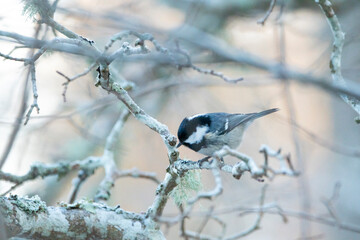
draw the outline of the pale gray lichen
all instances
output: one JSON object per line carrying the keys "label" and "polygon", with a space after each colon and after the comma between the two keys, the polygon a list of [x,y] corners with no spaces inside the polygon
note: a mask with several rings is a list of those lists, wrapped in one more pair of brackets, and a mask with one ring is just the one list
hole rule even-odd
{"label": "pale gray lichen", "polygon": [[117,93],[121,93],[124,89],[122,87],[120,83],[114,82],[113,82],[112,86],[112,90],[116,91]]}
{"label": "pale gray lichen", "polygon": [[53,12],[53,11],[48,1],[46,0],[23,0],[24,5],[22,14],[29,18],[34,19],[35,15],[39,13],[42,16],[46,16],[46,15],[50,16]]}
{"label": "pale gray lichen", "polygon": [[178,183],[178,184],[170,193],[170,195],[178,206],[182,205],[187,202],[188,199],[195,193],[199,192],[202,188],[201,175],[201,171],[199,170],[192,170],[185,172],[185,174],[179,178]]}
{"label": "pale gray lichen", "polygon": [[94,214],[97,208],[102,208],[102,206],[98,203],[96,203],[91,200],[84,198],[72,204],[70,204],[62,202],[59,203],[59,206],[63,207],[67,209],[82,209],[86,211]]}
{"label": "pale gray lichen", "polygon": [[357,124],[360,124],[360,116],[356,116],[358,117],[354,117],[356,118],[354,119]]}
{"label": "pale gray lichen", "polygon": [[11,195],[9,199],[12,203],[28,214],[32,214],[42,212],[46,212],[46,203],[43,201],[41,201],[40,197],[37,195],[34,196],[29,198],[28,196],[23,196],[25,197],[18,198],[17,195]]}

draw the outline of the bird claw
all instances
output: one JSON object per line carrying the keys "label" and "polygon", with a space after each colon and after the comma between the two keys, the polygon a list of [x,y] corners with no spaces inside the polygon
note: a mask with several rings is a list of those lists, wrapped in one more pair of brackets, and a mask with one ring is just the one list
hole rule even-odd
{"label": "bird claw", "polygon": [[212,157],[208,156],[199,160],[198,161],[199,166],[201,167],[202,166],[204,162],[208,162],[209,164],[208,160]]}

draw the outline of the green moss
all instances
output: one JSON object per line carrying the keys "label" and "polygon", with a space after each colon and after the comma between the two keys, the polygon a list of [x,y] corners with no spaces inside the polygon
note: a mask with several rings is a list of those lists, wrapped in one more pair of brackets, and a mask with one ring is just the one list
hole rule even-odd
{"label": "green moss", "polygon": [[181,177],[179,182],[177,186],[171,191],[170,195],[178,206],[182,205],[187,202],[188,199],[195,193],[199,192],[202,188],[201,175],[201,171],[199,170],[191,170],[189,171],[188,171]]}

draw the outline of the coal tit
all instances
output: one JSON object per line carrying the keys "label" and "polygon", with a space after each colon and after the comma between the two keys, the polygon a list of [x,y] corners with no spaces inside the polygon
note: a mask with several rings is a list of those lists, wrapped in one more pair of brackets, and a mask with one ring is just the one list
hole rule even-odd
{"label": "coal tit", "polygon": [[240,114],[233,114],[218,112],[220,113],[212,113],[200,114],[185,118],[181,123],[178,130],[178,138],[180,142],[177,147],[183,145],[195,151],[207,156],[212,156],[217,151],[221,149],[226,145],[233,149],[238,147],[242,139],[245,130],[255,119],[277,111],[280,109],[275,108],[256,113]]}

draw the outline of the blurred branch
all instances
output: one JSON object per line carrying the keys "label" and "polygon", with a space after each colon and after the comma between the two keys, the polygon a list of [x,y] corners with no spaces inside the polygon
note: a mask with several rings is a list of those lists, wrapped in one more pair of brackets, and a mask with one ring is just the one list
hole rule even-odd
{"label": "blurred branch", "polygon": [[[27,106],[28,95],[27,84],[28,86],[29,77],[31,74],[31,70],[29,66],[27,73],[26,72],[24,82],[23,84],[22,95],[20,101],[21,105],[14,122],[14,126],[12,130],[8,141],[5,147],[4,153],[2,154],[0,162],[0,170],[1,170],[7,159],[12,149],[14,143],[16,139],[18,133],[20,129],[22,120],[25,114]],[[35,29],[34,38],[36,39],[38,38],[41,27],[41,25],[37,24]],[[30,49],[28,54],[28,58],[24,59],[26,60],[31,59],[33,55],[35,50],[34,49]],[[9,55],[11,54],[10,52]]]}
{"label": "blurred branch", "polygon": [[155,173],[139,171],[137,168],[132,168],[134,169],[125,170],[121,170],[116,172],[116,178],[128,177],[137,178],[141,178],[148,179],[158,184],[160,184],[160,182],[156,176],[156,174]]}
{"label": "blurred branch", "polygon": [[278,62],[267,60],[231,46],[227,43],[211,35],[189,26],[184,26],[180,29],[176,29],[171,32],[172,36],[182,39],[195,45],[200,48],[208,50],[214,53],[220,58],[244,64],[270,72],[277,78],[291,80],[295,80],[303,84],[310,84],[336,94],[344,94],[360,100],[360,85],[357,83],[348,81],[349,88],[343,86],[335,85],[328,82],[328,79],[316,77],[312,75],[303,73],[293,69],[289,66],[282,65]]}
{"label": "blurred branch", "polygon": [[88,171],[80,170],[78,173],[78,174],[77,178],[73,179],[72,184],[73,186],[71,192],[70,190],[70,194],[68,202],[71,204],[76,200],[76,198],[81,186],[85,181],[89,175],[87,172]]}
{"label": "blurred branch", "polygon": [[[211,208],[210,209],[207,213],[206,211],[206,218],[200,229],[197,233],[192,231],[186,230],[181,230],[182,234],[182,236],[193,239],[198,239],[215,240],[219,239],[219,238],[206,235],[202,234],[200,234],[202,229],[210,218],[214,218],[217,219],[217,214],[214,214],[214,210],[215,209]],[[246,230],[235,234],[231,236],[225,237],[225,233],[221,234],[221,239],[226,240],[233,240],[241,238],[246,236],[259,229],[261,221],[264,215],[264,212],[260,211],[258,211],[258,215],[253,225],[251,226]],[[259,209],[263,209],[264,208],[265,198],[266,188],[267,190],[268,185],[264,185],[262,188],[259,201]],[[182,211],[180,216],[175,218],[169,221],[181,221],[183,226],[183,222],[186,217],[189,217],[191,209],[191,204],[188,211]],[[226,225],[221,221],[220,222],[220,223],[225,229]]]}
{"label": "blurred branch", "polygon": [[[309,213],[296,211],[286,210],[281,209],[281,213],[278,209],[274,210],[273,208],[269,208],[265,206],[261,209],[257,208],[258,209],[253,209],[243,210],[241,213],[242,216],[255,213],[262,212],[269,214],[273,214],[277,215],[281,214],[288,217],[293,217],[310,221],[334,227],[351,232],[360,233],[360,229],[358,225],[352,225],[341,222],[340,223],[335,220],[331,217],[332,218],[323,217],[314,215]],[[232,212],[234,211],[233,209]]]}
{"label": "blurred branch", "polygon": [[58,2],[58,0],[55,0],[51,6],[48,0],[42,0],[40,1],[25,1],[24,4],[24,13],[28,13],[30,15],[35,15],[35,12],[36,13],[40,14],[41,20],[37,21],[40,23],[44,23],[49,26],[54,30],[56,30],[64,35],[69,38],[72,38],[85,41],[91,45],[94,43],[94,42],[83,37],[73,32],[57,22],[52,18],[54,18],[54,14],[56,10]]}
{"label": "blurred branch", "polygon": [[192,199],[191,198],[188,202],[188,205],[193,205],[193,204],[201,199],[206,199],[210,200],[215,197],[220,195],[223,191],[222,181],[221,178],[219,169],[220,165],[218,161],[215,160],[210,163],[210,166],[214,177],[216,187],[214,189],[208,192],[201,192],[197,194],[197,196]]}
{"label": "blurred branch", "polygon": [[313,141],[319,145],[335,153],[341,154],[352,157],[359,158],[360,158],[360,151],[356,149],[352,149],[348,146],[347,146],[340,144],[330,142],[320,136],[301,126],[297,123],[296,122],[292,122],[291,124],[306,135]]}
{"label": "blurred branch", "polygon": [[42,49],[64,52],[88,57],[95,60],[101,56],[101,52],[78,39],[55,38],[49,41],[43,40],[39,40],[35,38],[28,37],[15,33],[0,30],[0,35],[15,40],[19,43],[26,47],[38,49]]}
{"label": "blurred branch", "polygon": [[19,58],[11,57],[11,56],[6,54],[0,53],[0,56],[6,59],[15,61],[19,61],[24,62],[28,60],[27,58]]}
{"label": "blurred branch", "polygon": [[[279,215],[282,219],[284,223],[288,222],[288,218],[292,217],[306,220],[328,226],[336,227],[343,230],[356,233],[360,233],[360,228],[356,224],[354,225],[347,224],[332,216],[330,218],[328,217],[318,216],[310,213],[290,210],[285,210],[275,203],[268,203],[270,204],[265,204],[261,207],[255,208],[248,208],[241,206],[237,207],[233,206],[226,208],[215,210],[212,212],[213,216],[218,216],[228,214],[239,213],[240,217],[250,214],[260,214],[258,213],[266,214],[270,214]],[[338,198],[340,183],[335,183],[333,194],[329,200],[331,204]],[[200,212],[194,212],[189,215],[189,217],[205,217],[208,215],[208,211],[202,211]],[[176,217],[171,221],[177,221]]]}
{"label": "blurred branch", "polygon": [[334,186],[332,196],[329,198],[324,198],[321,200],[327,209],[331,217],[339,224],[340,224],[340,220],[336,212],[334,205],[334,203],[338,200],[340,196],[340,192],[341,184],[340,182],[336,182]]}
{"label": "blurred branch", "polygon": [[86,75],[96,66],[96,62],[94,62],[83,72],[76,75],[72,77],[71,78],[67,76],[59,71],[55,71],[60,75],[63,76],[67,81],[61,85],[65,86],[64,87],[63,94],[62,92],[64,102],[66,102],[66,94],[68,87],[69,84],[73,81],[81,77]]}
{"label": "blurred branch", "polygon": [[265,16],[257,21],[258,24],[264,25],[266,21],[272,12],[276,4],[276,0],[271,0],[269,7],[269,8],[266,13]]}
{"label": "blurred branch", "polygon": [[[227,238],[225,239],[228,240],[233,240],[241,238],[246,236],[259,229],[260,228],[260,224],[264,214],[264,212],[260,211],[259,212],[253,225],[246,230],[237,234],[234,235]],[[268,185],[264,185],[261,192],[259,206],[260,210],[264,205],[266,192]]]}
{"label": "blurred branch", "polygon": [[180,48],[178,41],[177,44],[177,52],[178,52],[183,55],[186,59],[186,63],[180,64],[178,64],[178,68],[180,69],[184,67],[191,68],[196,71],[200,73],[207,74],[209,74],[220,78],[227,82],[232,83],[236,83],[243,80],[243,78],[242,77],[235,79],[231,79],[224,75],[223,73],[215,71],[211,69],[207,69],[199,67],[193,64],[190,56],[188,52]]}
{"label": "blurred branch", "polygon": [[[182,38],[202,48],[210,50],[220,57],[233,61],[250,65],[273,73],[275,77],[298,80],[300,82],[306,84],[311,84],[337,94],[344,94],[360,100],[360,88],[358,84],[350,82],[348,82],[349,88],[337,85],[329,84],[326,79],[319,78],[293,70],[290,68],[275,62],[267,61],[245,52],[239,50],[230,46],[218,39],[201,31],[189,27],[185,27],[179,32],[174,31],[173,35],[177,37]],[[146,48],[133,48],[124,43],[122,48],[111,54],[106,54],[84,44],[80,41],[75,39],[65,39],[57,38],[51,41],[46,41],[38,40],[20,35],[15,33],[0,31],[0,36],[4,36],[15,39],[26,46],[31,47],[40,48],[45,45],[50,50],[65,52],[89,57],[92,59],[100,62],[100,64],[107,65],[116,59],[133,54],[141,54],[146,53]],[[185,30],[187,34],[182,34]],[[162,47],[160,51],[164,51]]]}
{"label": "blurred branch", "polygon": [[117,167],[114,160],[114,156],[115,144],[121,130],[130,113],[126,108],[121,113],[118,119],[109,134],[107,138],[103,156],[101,158],[105,171],[105,177],[101,182],[99,186],[96,194],[94,198],[95,201],[105,200],[105,201],[109,199],[110,195],[110,189],[114,184],[116,177]]}
{"label": "blurred branch", "polygon": [[[348,88],[347,84],[342,76],[341,71],[341,65],[342,51],[345,39],[345,35],[342,29],[339,21],[335,13],[329,0],[314,0],[320,7],[323,11],[327,19],[327,21],[332,31],[334,39],[332,51],[330,61],[330,69],[334,84],[341,86],[344,88]],[[360,102],[359,98],[354,98],[354,96],[349,96],[345,94],[340,94],[341,98],[348,104],[352,107],[354,111],[356,111],[358,115],[355,121],[360,124]]]}

